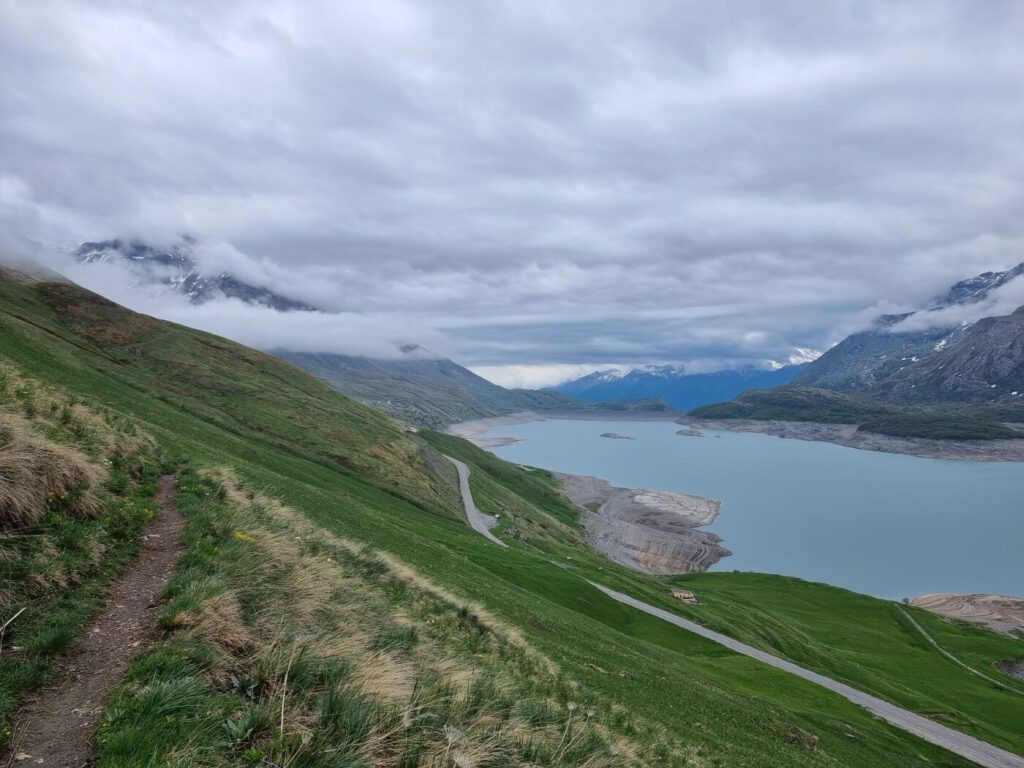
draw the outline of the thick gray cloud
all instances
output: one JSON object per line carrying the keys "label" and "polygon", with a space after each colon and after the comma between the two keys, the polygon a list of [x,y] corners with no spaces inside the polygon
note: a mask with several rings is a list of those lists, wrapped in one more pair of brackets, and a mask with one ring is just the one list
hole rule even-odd
{"label": "thick gray cloud", "polygon": [[[701,366],[790,357],[795,347],[822,349],[878,311],[917,306],[958,278],[1024,259],[1024,52],[1024,6],[1014,0],[976,2],[636,2],[348,2],[303,0],[152,3],[0,0],[0,246],[15,251],[120,235],[167,241],[187,232],[208,243],[204,260],[370,325],[441,346],[463,362],[522,373],[523,366],[700,360]],[[247,324],[224,307],[222,333]]]}

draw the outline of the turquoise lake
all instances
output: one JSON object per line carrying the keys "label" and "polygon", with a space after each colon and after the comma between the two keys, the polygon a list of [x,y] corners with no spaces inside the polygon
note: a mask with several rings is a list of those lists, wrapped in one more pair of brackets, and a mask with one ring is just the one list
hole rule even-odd
{"label": "turquoise lake", "polygon": [[[720,535],[733,554],[711,569],[779,573],[827,583],[886,598],[898,599],[933,592],[982,592],[1024,597],[1024,463],[990,463],[929,459],[853,449],[826,443],[784,439],[758,434],[707,432],[702,438],[676,435],[680,426],[672,422],[551,420],[491,428],[488,437],[520,437],[521,442],[492,450],[509,461],[565,472],[599,476],[619,486],[677,491],[718,499],[723,503],[718,519],[708,529]],[[631,436],[633,440],[603,438],[605,431]]]}

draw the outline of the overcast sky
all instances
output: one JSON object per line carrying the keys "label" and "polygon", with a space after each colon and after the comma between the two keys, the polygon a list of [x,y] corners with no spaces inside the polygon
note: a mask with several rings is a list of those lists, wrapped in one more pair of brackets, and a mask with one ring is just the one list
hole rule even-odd
{"label": "overcast sky", "polygon": [[[704,369],[822,350],[879,311],[919,305],[959,278],[1024,260],[1024,4],[1016,0],[887,2],[488,1],[396,2],[181,0],[166,4],[103,0],[0,0],[0,249],[20,254],[119,235],[167,243],[186,233],[202,240],[207,262],[340,314],[332,319],[293,319],[260,336],[276,319],[229,302],[204,308],[196,322],[251,343],[371,353],[395,342],[420,342],[505,382],[535,384],[609,363],[687,362]],[[188,322],[188,308],[147,299],[140,308]]]}

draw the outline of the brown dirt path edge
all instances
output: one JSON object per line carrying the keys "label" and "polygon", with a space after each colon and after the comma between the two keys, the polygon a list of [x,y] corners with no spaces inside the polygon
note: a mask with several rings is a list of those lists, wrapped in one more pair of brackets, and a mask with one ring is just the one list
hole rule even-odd
{"label": "brown dirt path edge", "polygon": [[18,715],[9,756],[0,756],[0,764],[21,766],[42,765],[52,768],[81,768],[90,764],[94,756],[93,738],[107,696],[123,676],[134,657],[160,637],[156,622],[159,597],[183,550],[180,539],[185,520],[175,505],[176,475],[160,477],[158,494],[159,512],[144,534],[139,553],[110,586],[102,612],[95,618],[61,664],[53,684],[28,699]]}

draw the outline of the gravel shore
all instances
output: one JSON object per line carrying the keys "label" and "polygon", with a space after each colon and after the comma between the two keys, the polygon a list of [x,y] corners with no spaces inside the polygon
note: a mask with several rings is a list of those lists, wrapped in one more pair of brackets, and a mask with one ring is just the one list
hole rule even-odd
{"label": "gravel shore", "polygon": [[856,425],[826,424],[807,422],[749,420],[735,419],[711,420],[696,419],[684,416],[675,420],[686,428],[678,434],[693,434],[700,430],[761,433],[783,438],[828,442],[858,449],[913,455],[918,457],[970,461],[1024,461],[1024,439],[998,440],[945,440],[895,437],[859,431]]}
{"label": "gravel shore", "polygon": [[698,529],[710,524],[717,518],[721,502],[703,497],[657,490],[622,488],[596,477],[556,473],[565,494],[578,508],[590,544],[613,560],[634,569],[653,574],[672,574],[703,571],[731,553],[721,545],[722,539],[713,533]]}

